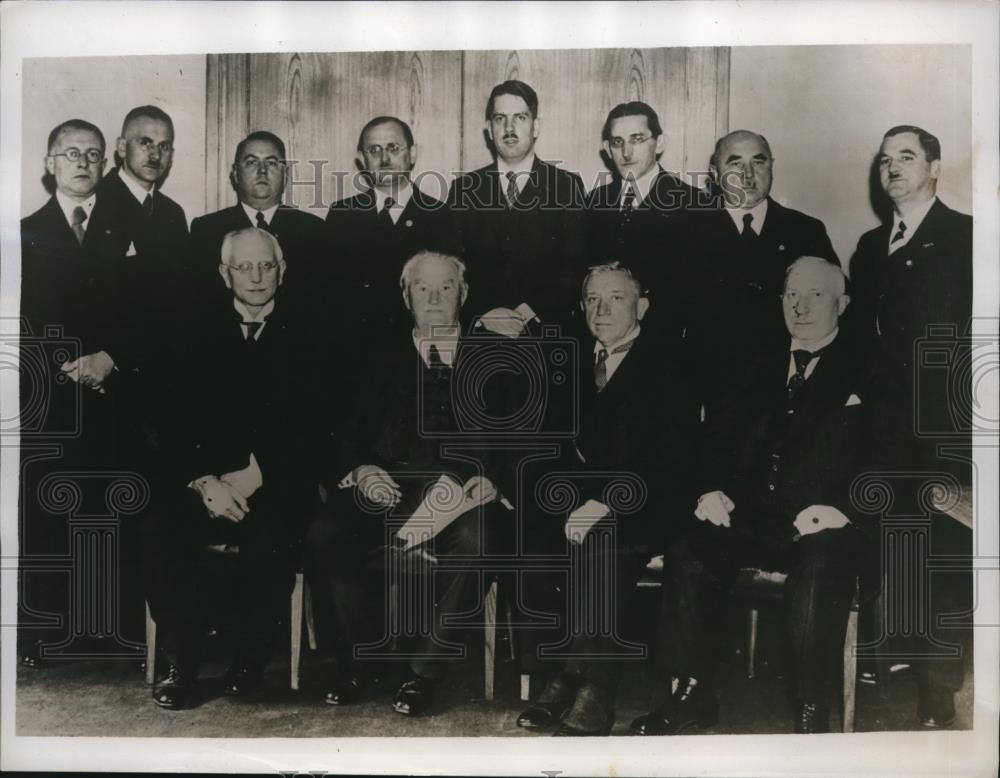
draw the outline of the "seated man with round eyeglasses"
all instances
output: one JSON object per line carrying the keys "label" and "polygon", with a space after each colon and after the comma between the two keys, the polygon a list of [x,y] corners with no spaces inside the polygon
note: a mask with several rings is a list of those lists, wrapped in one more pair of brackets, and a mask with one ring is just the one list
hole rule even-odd
{"label": "seated man with round eyeglasses", "polygon": [[287,271],[278,239],[265,230],[249,227],[228,234],[222,243],[219,271],[231,294],[228,301],[215,300],[174,331],[173,350],[162,363],[157,384],[161,390],[163,470],[153,487],[153,507],[142,520],[148,602],[158,629],[158,644],[166,661],[165,674],[153,688],[154,703],[168,709],[185,708],[192,702],[199,661],[197,605],[206,593],[199,590],[199,558],[208,546],[235,548],[234,658],[224,681],[224,692],[244,696],[259,687],[273,645],[278,620],[286,611],[293,582],[294,558],[305,519],[311,515],[317,500],[315,467],[322,426],[317,420],[318,401],[311,392],[323,382],[306,379],[319,362],[317,340],[298,307],[278,293]]}

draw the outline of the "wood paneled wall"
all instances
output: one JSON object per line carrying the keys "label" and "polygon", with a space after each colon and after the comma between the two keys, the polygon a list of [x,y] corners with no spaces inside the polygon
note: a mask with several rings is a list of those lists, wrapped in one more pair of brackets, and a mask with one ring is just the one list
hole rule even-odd
{"label": "wood paneled wall", "polygon": [[725,48],[630,49],[256,54],[208,55],[206,172],[208,208],[221,208],[236,201],[227,177],[237,141],[254,129],[269,129],[285,139],[289,158],[297,161],[286,200],[322,215],[329,202],[357,192],[355,153],[358,133],[367,120],[379,114],[393,114],[411,123],[418,148],[416,170],[422,190],[441,198],[455,173],[489,164],[490,156],[484,136],[486,99],[492,86],[508,78],[521,78],[539,93],[541,128],[536,150],[541,157],[581,173],[588,189],[608,174],[600,154],[600,130],[607,112],[618,102],[641,99],[657,109],[667,135],[667,146],[661,162],[667,169],[685,174],[705,170],[715,139],[728,130],[729,90],[729,50]]}

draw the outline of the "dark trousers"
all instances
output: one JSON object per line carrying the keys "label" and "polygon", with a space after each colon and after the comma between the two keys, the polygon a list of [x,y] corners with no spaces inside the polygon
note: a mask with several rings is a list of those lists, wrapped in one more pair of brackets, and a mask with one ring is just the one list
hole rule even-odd
{"label": "dark trousers", "polygon": [[[395,520],[379,514],[364,513],[353,502],[353,491],[336,493],[327,509],[313,521],[305,536],[305,563],[312,594],[318,641],[322,648],[335,654],[339,671],[366,672],[373,662],[403,655],[409,659],[411,671],[425,677],[438,678],[445,674],[448,662],[464,656],[463,631],[482,623],[482,596],[490,581],[482,560],[495,547],[509,517],[497,503],[464,514],[430,540],[404,552],[395,547],[395,532],[405,519]],[[398,652],[391,648],[395,638],[399,641]]]}
{"label": "dark trousers", "polygon": [[249,499],[250,510],[239,523],[209,517],[197,492],[185,487],[160,502],[140,519],[143,542],[147,597],[152,615],[158,626],[158,643],[168,660],[191,671],[197,666],[199,652],[197,608],[202,597],[199,569],[207,545],[226,544],[239,547],[236,557],[236,643],[239,656],[243,661],[264,663],[271,653],[276,621],[288,609],[288,600],[294,581],[294,557],[298,540],[298,514],[260,490]]}
{"label": "dark trousers", "polygon": [[787,634],[791,644],[794,673],[794,693],[799,700],[827,702],[840,676],[846,627],[865,539],[852,525],[800,537],[797,542],[772,532],[760,532],[734,521],[731,528],[722,528],[703,521],[669,545],[665,554],[660,626],[661,664],[672,675],[712,682],[719,656],[718,648],[726,641],[717,629],[725,622],[721,610],[739,568],[755,567],[788,573],[784,589]]}

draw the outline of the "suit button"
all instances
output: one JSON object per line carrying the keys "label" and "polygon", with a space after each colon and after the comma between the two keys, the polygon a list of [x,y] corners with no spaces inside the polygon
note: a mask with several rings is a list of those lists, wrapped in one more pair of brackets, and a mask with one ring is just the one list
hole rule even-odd
{"label": "suit button", "polygon": [[913,265],[913,261],[909,259],[905,261],[905,266],[908,267],[912,267]]}
{"label": "suit button", "polygon": [[775,486],[773,483],[769,483],[768,486],[769,491],[775,491]]}
{"label": "suit button", "polygon": [[773,472],[777,472],[779,468],[780,467],[776,464],[773,464],[771,469],[772,469]]}

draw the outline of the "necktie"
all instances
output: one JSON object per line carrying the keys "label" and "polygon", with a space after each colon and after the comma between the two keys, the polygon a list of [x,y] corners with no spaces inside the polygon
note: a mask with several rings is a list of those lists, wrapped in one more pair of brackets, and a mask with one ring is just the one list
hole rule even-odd
{"label": "necktie", "polygon": [[606,361],[610,355],[626,352],[634,345],[635,339],[617,346],[609,352],[605,348],[601,348],[598,352],[594,368],[595,378],[595,385],[598,392],[602,391],[608,381]]}
{"label": "necktie", "polygon": [[758,237],[756,232],[752,229],[753,215],[748,213],[743,216],[743,229],[740,236],[740,241],[745,251],[751,250],[755,245]]}
{"label": "necktie", "polygon": [[506,173],[507,179],[506,197],[509,207],[513,207],[516,205],[519,193],[515,174],[511,172]]}
{"label": "necktie", "polygon": [[890,243],[890,252],[896,248],[895,244],[904,238],[907,227],[903,221],[900,221],[898,230],[892,237]]}
{"label": "necktie", "polygon": [[626,189],[621,208],[622,222],[628,222],[634,209],[636,198],[636,192],[633,184],[629,183]]}
{"label": "necktie", "polygon": [[808,365],[814,358],[818,356],[819,352],[812,352],[802,349],[797,349],[792,351],[792,355],[795,365],[795,372],[789,380],[787,387],[789,400],[794,399],[805,383],[805,372]]}
{"label": "necktie", "polygon": [[390,210],[396,203],[392,197],[386,197],[383,208],[379,213],[379,220],[387,226],[390,227],[394,226]]}
{"label": "necktie", "polygon": [[151,216],[153,212],[153,198],[151,194],[147,194],[143,201],[142,206],[147,216]]}
{"label": "necktie", "polygon": [[267,232],[270,232],[270,227],[262,211],[257,211],[256,216],[256,227]]}
{"label": "necktie", "polygon": [[79,244],[83,243],[85,232],[83,225],[87,218],[86,212],[82,206],[76,206],[71,214],[73,219],[71,228]]}
{"label": "necktie", "polygon": [[440,355],[438,348],[434,344],[430,344],[428,352],[429,366],[433,368],[442,368],[446,366]]}
{"label": "necktie", "polygon": [[245,340],[248,342],[255,342],[257,333],[263,325],[264,321],[244,321],[243,324],[246,328],[247,332]]}

